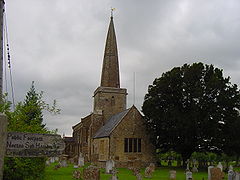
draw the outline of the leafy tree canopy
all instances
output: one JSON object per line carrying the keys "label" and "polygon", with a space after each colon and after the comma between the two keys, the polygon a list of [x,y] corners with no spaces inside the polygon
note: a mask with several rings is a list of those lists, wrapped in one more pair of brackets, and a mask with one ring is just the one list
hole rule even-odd
{"label": "leafy tree canopy", "polygon": [[163,73],[161,77],[154,80],[153,84],[148,87],[148,92],[145,96],[144,102],[142,108],[149,130],[154,133],[154,141],[157,147],[164,151],[173,150],[181,154],[184,161],[191,156],[192,152],[207,151],[214,151],[219,152],[223,151],[228,140],[226,135],[229,131],[230,125],[233,129],[232,123],[236,123],[239,115],[238,110],[240,106],[240,94],[236,84],[231,84],[229,77],[225,78],[224,79],[222,70],[216,68],[212,65],[205,65],[202,63],[195,63],[191,65],[185,64],[181,67],[175,67],[170,71]]}

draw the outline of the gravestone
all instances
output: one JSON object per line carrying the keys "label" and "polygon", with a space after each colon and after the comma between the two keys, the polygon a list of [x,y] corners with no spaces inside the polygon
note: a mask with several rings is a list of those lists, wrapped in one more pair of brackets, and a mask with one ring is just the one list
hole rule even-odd
{"label": "gravestone", "polygon": [[112,168],[111,172],[112,174],[111,179],[109,180],[118,180],[117,173],[119,172],[115,169],[117,168]]}
{"label": "gravestone", "polygon": [[85,157],[79,156],[78,161],[78,166],[80,167],[84,166],[84,158]]}
{"label": "gravestone", "polygon": [[0,179],[2,179],[3,175],[3,171],[4,155],[6,150],[7,134],[7,119],[5,115],[1,114],[0,115]]}
{"label": "gravestone", "polygon": [[107,160],[106,163],[106,173],[109,174],[110,174],[113,169],[114,165],[115,167],[115,162],[112,160]]}
{"label": "gravestone", "polygon": [[208,180],[211,180],[211,175],[210,171],[213,167],[214,169],[214,166],[209,166],[208,169]]}
{"label": "gravestone", "polygon": [[64,159],[60,162],[61,166],[62,167],[67,167],[67,161],[68,160]]}
{"label": "gravestone", "polygon": [[169,170],[169,179],[172,180],[176,180],[176,171],[175,170],[171,170],[170,172]]}
{"label": "gravestone", "polygon": [[55,162],[58,162],[59,161],[59,157],[55,157]]}
{"label": "gravestone", "polygon": [[194,173],[198,172],[197,166],[196,168],[197,163],[196,159],[193,159],[193,165],[192,172]]}
{"label": "gravestone", "polygon": [[74,170],[73,173],[73,179],[81,179],[81,171],[79,170]]}
{"label": "gravestone", "polygon": [[100,172],[99,168],[98,168],[94,166],[90,165],[90,166],[84,169],[83,172],[83,179],[86,180],[100,180]]}
{"label": "gravestone", "polygon": [[186,180],[192,180],[192,172],[191,171],[187,171],[186,174]]}
{"label": "gravestone", "polygon": [[221,170],[220,168],[211,168],[210,171],[211,176],[211,180],[222,180],[224,176],[224,174]]}
{"label": "gravestone", "polygon": [[186,162],[187,164],[186,171],[190,171],[189,165],[190,161],[188,158]]}
{"label": "gravestone", "polygon": [[220,170],[223,171],[223,166],[220,161],[217,166],[217,168],[218,168],[222,169]]}
{"label": "gravestone", "polygon": [[139,167],[135,167],[133,168],[129,168],[133,173],[134,177],[135,175],[137,180],[142,180],[142,176],[140,172],[140,168]]}
{"label": "gravestone", "polygon": [[229,167],[229,170],[233,170],[233,166],[231,164]]}
{"label": "gravestone", "polygon": [[55,162],[55,158],[54,157],[50,157],[50,163],[54,163]]}
{"label": "gravestone", "polygon": [[80,167],[78,165],[74,165],[73,168],[76,169]]}
{"label": "gravestone", "polygon": [[235,172],[235,180],[240,180],[240,173],[239,172]]}
{"label": "gravestone", "polygon": [[137,175],[136,173],[136,179],[138,180],[142,180],[142,176],[139,172]]}
{"label": "gravestone", "polygon": [[228,180],[235,180],[235,172],[233,170],[229,170],[228,173]]}
{"label": "gravestone", "polygon": [[151,178],[153,173],[155,170],[155,164],[154,163],[150,163],[150,164],[145,170],[145,177],[147,178]]}
{"label": "gravestone", "polygon": [[50,161],[48,159],[46,162],[46,166],[49,166],[50,165]]}

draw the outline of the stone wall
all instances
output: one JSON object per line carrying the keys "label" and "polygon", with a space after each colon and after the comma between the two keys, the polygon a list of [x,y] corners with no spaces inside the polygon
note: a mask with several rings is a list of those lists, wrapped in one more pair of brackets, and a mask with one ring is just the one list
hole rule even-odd
{"label": "stone wall", "polygon": [[94,157],[96,157],[99,159],[93,159],[94,162],[99,161],[107,161],[109,158],[109,139],[107,136],[106,138],[102,138],[94,139],[93,142],[93,150],[92,150]]}
{"label": "stone wall", "polygon": [[[115,129],[112,134],[110,138],[110,157],[115,161],[117,166],[119,167],[123,167],[138,166],[143,167],[152,162],[155,162],[155,148],[150,142],[148,134],[146,131],[145,123],[143,118],[142,116],[137,109],[133,106],[131,109],[121,122]],[[126,138],[140,138],[141,140],[141,152],[124,152],[124,139]]]}
{"label": "stone wall", "polygon": [[92,114],[89,115],[81,119],[81,122],[74,126],[73,127],[73,139],[75,140],[74,147],[74,156],[79,156],[80,154],[81,153],[85,158],[87,162],[89,159],[89,142],[88,144],[89,136],[89,131],[91,122]]}
{"label": "stone wall", "polygon": [[115,114],[123,111],[126,110],[126,100],[127,90],[125,89],[120,88],[104,87],[98,87],[94,93],[94,113],[102,113],[102,114],[104,118],[104,123],[113,115]]}

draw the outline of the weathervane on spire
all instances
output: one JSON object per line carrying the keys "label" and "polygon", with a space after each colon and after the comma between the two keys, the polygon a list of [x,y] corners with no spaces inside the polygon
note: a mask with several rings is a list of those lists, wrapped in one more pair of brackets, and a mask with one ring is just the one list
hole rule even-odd
{"label": "weathervane on spire", "polygon": [[116,8],[112,8],[111,6],[111,17],[113,17],[113,11],[117,9]]}

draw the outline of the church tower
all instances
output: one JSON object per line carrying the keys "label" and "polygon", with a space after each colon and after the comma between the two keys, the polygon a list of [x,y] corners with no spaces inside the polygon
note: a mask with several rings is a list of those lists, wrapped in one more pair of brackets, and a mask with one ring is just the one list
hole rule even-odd
{"label": "church tower", "polygon": [[127,90],[123,88],[120,88],[120,81],[119,68],[118,55],[117,44],[114,26],[113,19],[111,15],[106,41],[104,54],[102,67],[101,82],[100,86],[95,90],[94,95],[94,114],[102,115],[103,119],[103,124],[113,115],[122,111],[126,110],[126,100]]}

